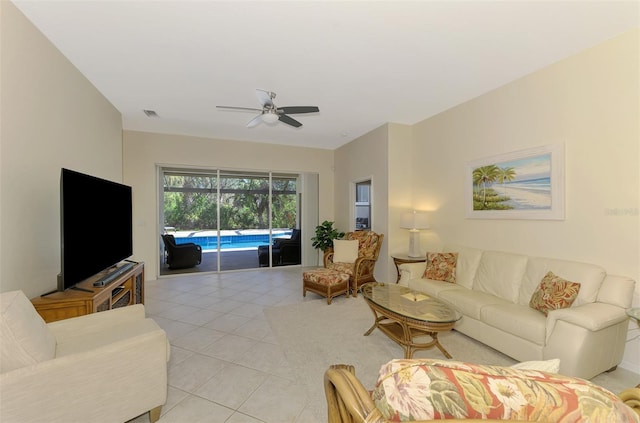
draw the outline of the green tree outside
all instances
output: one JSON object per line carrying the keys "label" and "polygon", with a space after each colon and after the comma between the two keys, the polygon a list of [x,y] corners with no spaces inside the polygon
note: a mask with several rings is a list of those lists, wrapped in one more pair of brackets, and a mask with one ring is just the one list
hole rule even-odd
{"label": "green tree outside", "polygon": [[[216,213],[217,178],[210,176],[198,176],[165,174],[164,183],[164,226],[173,227],[179,230],[201,231],[217,229]],[[220,229],[225,230],[252,229],[265,229],[269,227],[269,177],[250,175],[246,177],[231,175],[220,178]],[[274,177],[272,187],[272,227],[277,228],[293,228],[296,224],[296,179],[292,177]]]}

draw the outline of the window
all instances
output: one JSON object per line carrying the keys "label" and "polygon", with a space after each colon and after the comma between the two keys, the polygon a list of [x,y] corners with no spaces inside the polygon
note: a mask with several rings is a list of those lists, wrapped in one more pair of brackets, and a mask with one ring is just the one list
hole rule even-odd
{"label": "window", "polygon": [[356,198],[355,205],[355,230],[371,230],[371,180],[355,183],[356,194],[355,197]]}

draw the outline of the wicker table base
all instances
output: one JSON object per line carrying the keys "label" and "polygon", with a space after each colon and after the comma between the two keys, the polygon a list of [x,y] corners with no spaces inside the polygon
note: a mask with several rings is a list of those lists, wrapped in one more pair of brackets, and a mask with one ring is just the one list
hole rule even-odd
{"label": "wicker table base", "polygon": [[[435,346],[443,353],[446,358],[451,359],[452,357],[444,347],[438,341],[438,332],[448,331],[453,328],[455,322],[445,323],[430,323],[420,322],[391,312],[369,302],[368,303],[375,317],[374,325],[363,335],[369,336],[376,327],[379,329],[392,340],[400,345],[404,351],[404,358],[412,358],[415,351],[433,348]],[[431,337],[431,341],[424,343],[415,342],[414,338],[428,335]]]}
{"label": "wicker table base", "polygon": [[[408,310],[415,311],[412,306],[419,301],[410,299],[414,292],[404,287],[375,283],[365,285],[363,289],[364,297],[374,315],[375,320],[373,325],[363,336],[369,336],[376,327],[381,330],[384,334],[403,348],[404,352],[404,358],[412,358],[415,351],[437,347],[448,359],[453,358],[438,340],[438,333],[451,330],[460,317],[458,313],[442,303],[432,298],[428,298],[421,310],[433,308],[433,313],[424,314],[422,319],[410,317]],[[373,285],[378,289],[383,289],[384,294],[378,300],[372,290]],[[432,339],[427,342],[417,342],[414,338],[428,336]],[[384,306],[379,305],[376,301],[385,302]]]}

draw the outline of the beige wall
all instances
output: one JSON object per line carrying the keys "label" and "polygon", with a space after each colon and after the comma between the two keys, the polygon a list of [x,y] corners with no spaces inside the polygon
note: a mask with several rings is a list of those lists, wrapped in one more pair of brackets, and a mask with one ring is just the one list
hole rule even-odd
{"label": "beige wall", "polygon": [[[338,230],[346,232],[355,230],[355,183],[365,180],[372,180],[371,200],[372,204],[371,218],[372,230],[388,237],[388,206],[389,202],[388,193],[388,165],[387,148],[389,136],[389,125],[384,125],[335,150],[335,180],[334,187],[335,209],[335,226]],[[385,280],[388,274],[388,243],[385,238],[380,253],[380,258],[375,269],[376,279]]]}
{"label": "beige wall", "polygon": [[399,229],[402,215],[413,210],[420,211],[426,211],[419,207],[419,204],[414,204],[413,189],[413,162],[409,156],[413,143],[413,126],[389,124],[388,160],[389,164],[388,189],[388,216],[387,243],[389,255],[386,259],[388,263],[388,272],[386,280],[395,281],[397,277],[397,270],[390,255],[396,254],[407,255],[409,242],[409,231],[405,229]]}
{"label": "beige wall", "polygon": [[[121,115],[86,79],[10,2],[0,1],[1,62],[0,139],[0,242],[2,249],[0,256],[0,291],[22,289],[29,298],[56,289],[56,276],[60,271],[60,249],[59,180],[61,166],[117,181],[122,181],[122,132]],[[97,240],[105,233],[104,222],[97,222],[95,228],[87,228],[87,233],[94,232]]]}
{"label": "beige wall", "polygon": [[[422,251],[441,249],[443,243],[457,243],[470,246],[593,263],[603,266],[609,273],[627,275],[638,281],[633,304],[640,306],[640,222],[639,218],[640,166],[638,35],[637,30],[583,52],[410,127],[389,123],[336,150],[335,207],[336,223],[340,230],[352,229],[350,182],[371,176],[374,182],[374,230],[386,233],[386,248],[376,269],[377,280],[393,280],[395,270],[388,256],[394,253],[407,253],[408,231],[398,228],[401,214],[412,209],[428,212],[432,228],[421,232]],[[465,218],[465,163],[476,159],[554,143],[563,143],[565,150],[565,188],[566,218],[560,221],[509,220],[478,220]],[[622,366],[640,373],[640,348],[635,323],[630,323],[629,339]]]}
{"label": "beige wall", "polygon": [[159,267],[159,231],[161,224],[158,220],[158,196],[157,165],[195,167],[209,169],[269,170],[301,173],[306,172],[319,174],[319,213],[320,221],[333,219],[333,152],[328,150],[234,141],[210,139],[186,136],[124,131],[124,181],[133,187],[134,219],[134,251],[136,259],[145,262],[145,276],[148,280],[157,278]]}
{"label": "beige wall", "polygon": [[[638,214],[640,189],[638,31],[634,31],[576,55],[418,124],[414,128],[415,140],[414,149],[407,157],[413,159],[414,205],[431,211],[432,230],[423,232],[422,247],[438,248],[444,242],[460,243],[469,246],[600,264],[610,273],[630,276],[640,283],[640,227]],[[566,219],[559,221],[509,220],[466,220],[464,210],[465,163],[480,158],[553,143],[565,143]],[[638,371],[640,352],[637,339],[627,345],[623,366]],[[637,336],[637,327],[633,326],[628,338]],[[634,304],[640,305],[637,286]]]}

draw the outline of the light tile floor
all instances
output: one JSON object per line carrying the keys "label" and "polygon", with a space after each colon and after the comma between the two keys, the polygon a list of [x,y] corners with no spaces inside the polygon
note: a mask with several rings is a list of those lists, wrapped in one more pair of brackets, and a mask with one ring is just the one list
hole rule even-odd
{"label": "light tile floor", "polygon": [[[301,282],[302,267],[279,268],[216,274],[191,274],[145,282],[145,305],[147,313],[166,331],[171,345],[171,356],[168,373],[168,400],[163,408],[160,423],[180,422],[275,423],[319,423],[314,414],[306,407],[305,388],[299,385],[263,313],[265,307],[309,301],[325,301],[311,292],[303,300]],[[628,387],[637,384],[638,376],[622,368],[599,376],[603,385],[617,393],[617,387]],[[148,412],[130,422],[136,423],[148,423]]]}
{"label": "light tile floor", "polygon": [[[301,267],[287,267],[218,274],[191,274],[145,282],[145,307],[148,316],[153,318],[167,333],[171,346],[171,356],[168,373],[169,392],[167,402],[163,408],[160,422],[190,422],[232,423],[287,422],[314,423],[318,420],[306,407],[305,389],[297,384],[285,357],[264,316],[263,308],[302,302]],[[149,422],[147,413],[131,421],[137,423]],[[323,301],[310,293],[305,300]]]}

